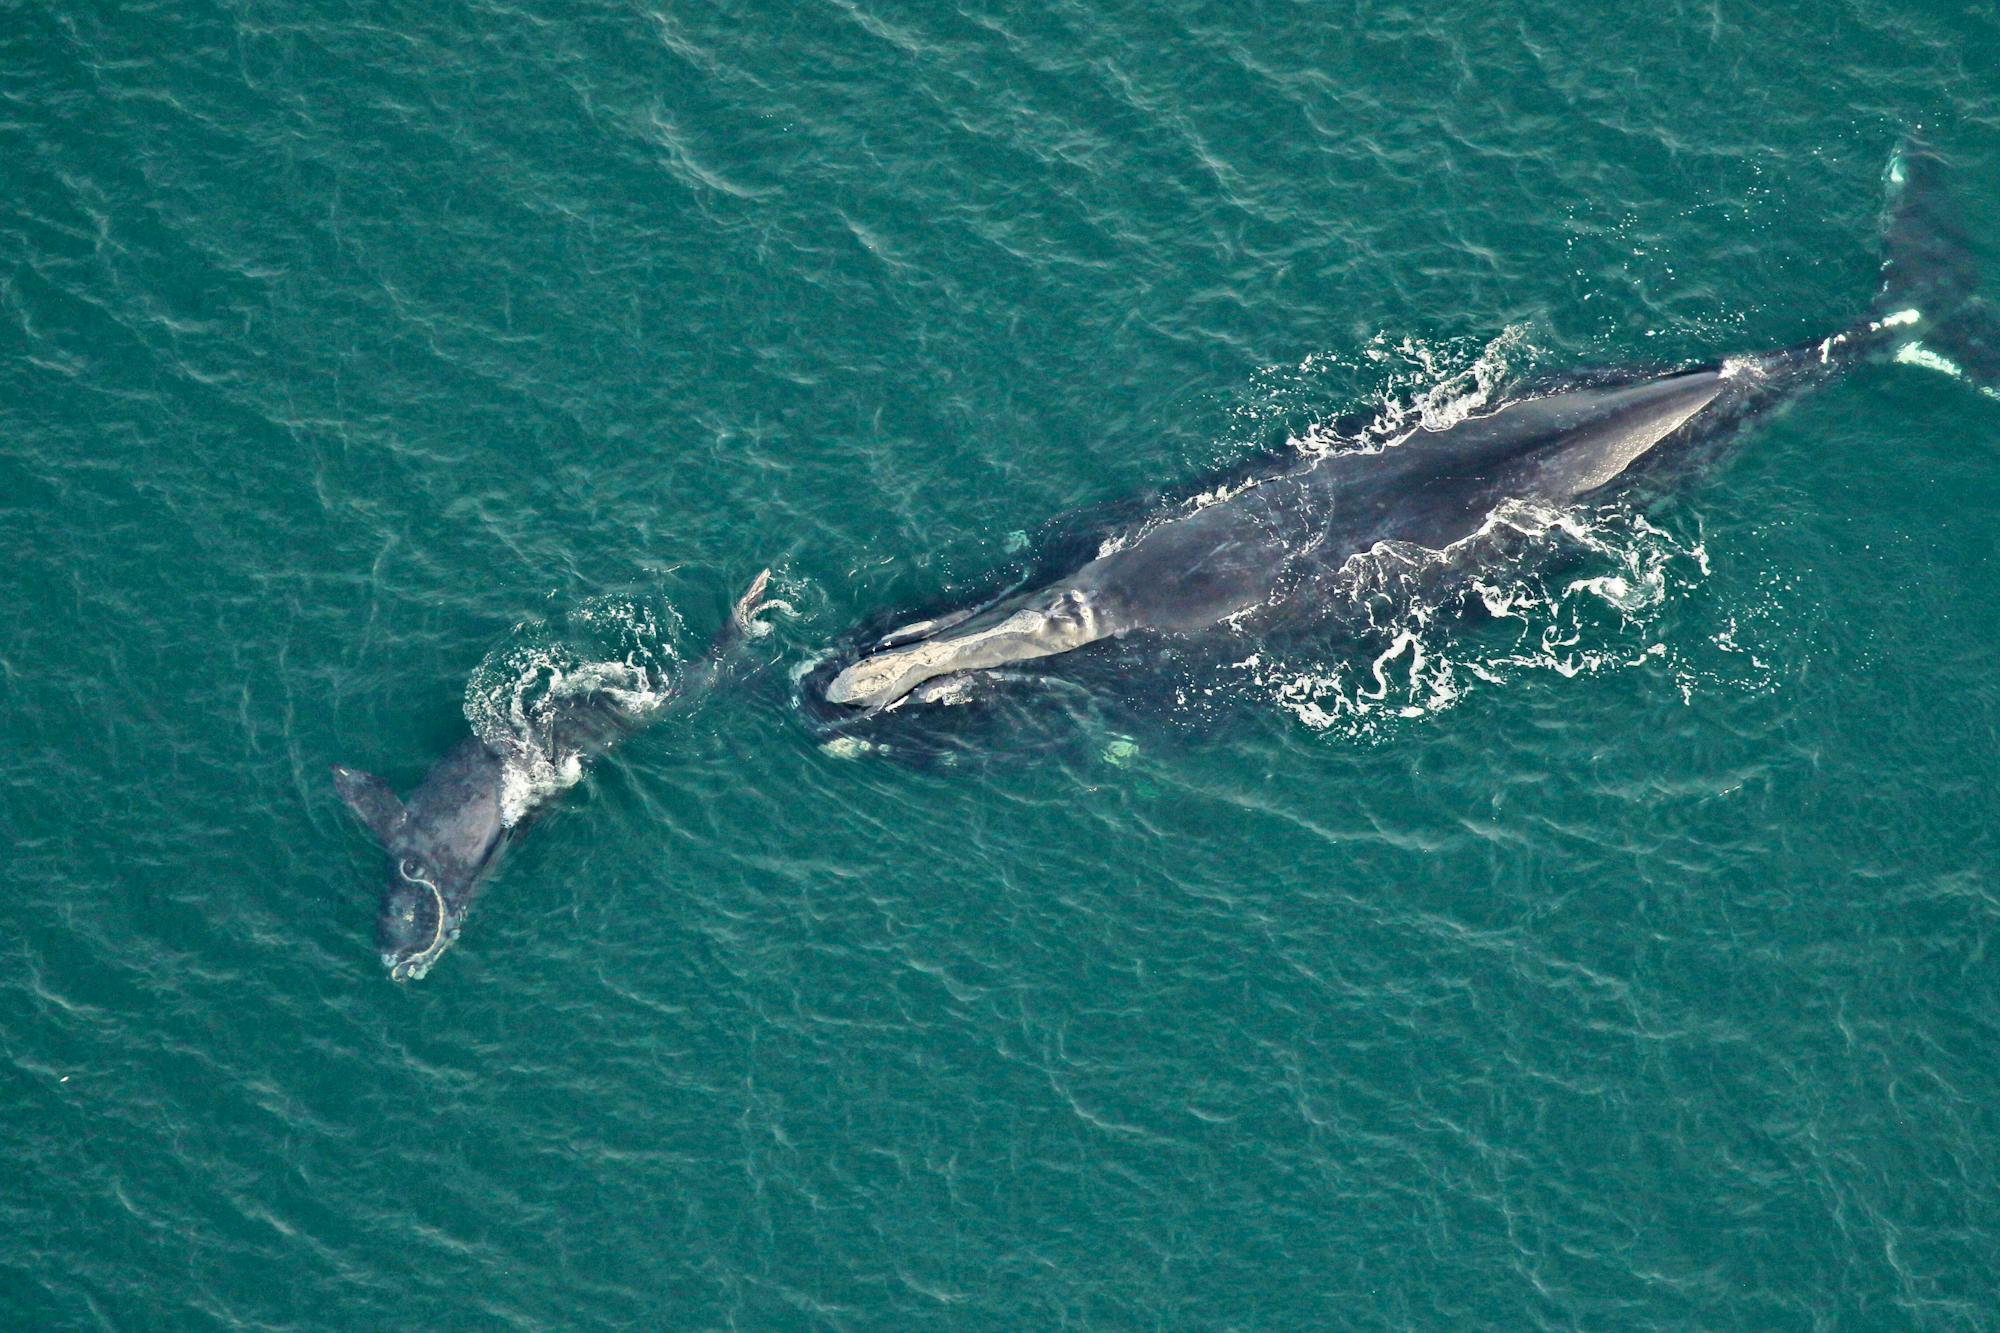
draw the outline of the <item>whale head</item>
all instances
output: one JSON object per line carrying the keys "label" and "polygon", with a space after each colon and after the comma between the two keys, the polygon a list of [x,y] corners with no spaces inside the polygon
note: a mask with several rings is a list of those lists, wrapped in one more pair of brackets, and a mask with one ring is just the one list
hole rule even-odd
{"label": "whale head", "polygon": [[392,857],[389,878],[378,910],[377,939],[383,961],[393,981],[420,980],[459,935],[470,894],[452,891],[455,886],[449,873],[427,856],[415,852]]}
{"label": "whale head", "polygon": [[845,707],[879,709],[895,704],[925,682],[944,675],[984,670],[1066,652],[1106,636],[1112,629],[1089,593],[1076,587],[1058,586],[1037,591],[968,621],[947,633],[869,655],[843,669],[824,689],[827,701]]}
{"label": "whale head", "polygon": [[373,834],[387,858],[387,876],[377,915],[377,940],[382,960],[394,981],[420,980],[457,939],[468,911],[508,835],[498,800],[500,761],[477,742],[467,742],[439,761],[407,804],[398,798],[379,777],[336,766],[333,776],[341,797]]}

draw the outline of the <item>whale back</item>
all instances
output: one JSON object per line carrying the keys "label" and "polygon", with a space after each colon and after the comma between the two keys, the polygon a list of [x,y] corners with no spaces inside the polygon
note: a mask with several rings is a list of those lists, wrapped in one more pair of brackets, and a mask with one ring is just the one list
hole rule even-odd
{"label": "whale back", "polygon": [[973,617],[941,620],[934,631],[883,645],[840,671],[824,689],[835,705],[878,709],[895,704],[928,680],[1051,657],[1137,628],[1189,633],[1253,611],[1307,573],[1329,573],[1384,541],[1444,550],[1479,531],[1495,508],[1508,499],[1561,506],[1610,486],[1712,403],[1728,382],[1717,369],[1699,369],[1521,399],[1438,431],[1421,430],[1384,452],[1299,460],[1216,501],[1156,524],[1069,573]]}

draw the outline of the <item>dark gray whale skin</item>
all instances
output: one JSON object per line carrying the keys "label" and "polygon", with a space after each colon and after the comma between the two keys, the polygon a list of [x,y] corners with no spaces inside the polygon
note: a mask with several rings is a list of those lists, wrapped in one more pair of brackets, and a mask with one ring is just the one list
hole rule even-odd
{"label": "dark gray whale skin", "polygon": [[[504,820],[502,799],[509,772],[508,757],[470,734],[439,758],[409,797],[400,799],[382,778],[341,766],[331,768],[337,792],[385,851],[390,863],[377,921],[378,944],[392,980],[419,980],[457,939],[467,913],[511,843],[542,808],[510,827]],[[649,685],[668,697],[640,719],[608,697],[593,695],[571,704],[553,723],[563,742],[590,756],[608,751],[643,723],[703,698],[722,681],[761,608],[769,571],[759,575],[700,660],[676,679],[656,678]]]}
{"label": "dark gray whale skin", "polygon": [[1386,543],[1433,552],[1440,571],[1476,571],[1491,547],[1480,540],[1509,501],[1558,508],[1606,497],[1639,479],[1686,472],[1766,414],[1859,362],[1934,342],[1979,376],[2000,370],[2000,321],[1972,294],[1973,266],[1940,189],[1941,161],[1925,147],[1906,143],[1889,167],[1892,201],[1885,244],[1884,283],[1871,316],[1812,343],[1688,369],[1598,371],[1528,393],[1443,429],[1417,429],[1387,449],[1309,457],[1291,451],[1238,468],[1217,499],[1102,532],[1098,552],[1050,571],[1013,596],[949,611],[840,651],[802,682],[802,704],[823,730],[838,733],[881,714],[933,702],[961,700],[997,672],[1055,670],[1047,660],[1113,639],[1198,635],[1226,624],[1252,631],[1314,607],[1338,605],[1353,583],[1356,559]]}
{"label": "dark gray whale skin", "polygon": [[817,718],[833,728],[946,698],[956,701],[996,670],[1060,670],[1050,659],[1107,641],[1198,634],[1229,624],[1250,632],[1342,602],[1342,580],[1352,580],[1351,560],[1387,543],[1437,552],[1439,566],[1476,569],[1482,550],[1477,538],[1509,500],[1559,508],[1603,493],[1708,440],[1838,369],[1848,351],[1879,335],[1865,326],[1833,340],[1823,361],[1817,344],[1744,361],[1641,377],[1611,375],[1514,402],[1441,431],[1420,430],[1385,450],[1310,458],[1291,452],[1235,474],[1223,498],[1102,533],[1103,551],[994,604],[961,609],[887,634],[824,667],[805,681]]}

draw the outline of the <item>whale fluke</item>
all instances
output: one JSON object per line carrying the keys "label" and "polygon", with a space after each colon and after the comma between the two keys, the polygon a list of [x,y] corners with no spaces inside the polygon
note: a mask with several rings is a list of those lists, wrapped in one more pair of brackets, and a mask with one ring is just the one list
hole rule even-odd
{"label": "whale fluke", "polygon": [[1883,237],[1882,285],[1876,301],[1877,328],[1896,329],[1895,361],[1944,371],[1973,383],[1990,396],[2000,397],[2000,309],[1978,294],[1978,262],[1961,214],[1945,183],[1946,161],[1920,137],[1911,134],[1896,151],[1886,171],[1888,202]]}

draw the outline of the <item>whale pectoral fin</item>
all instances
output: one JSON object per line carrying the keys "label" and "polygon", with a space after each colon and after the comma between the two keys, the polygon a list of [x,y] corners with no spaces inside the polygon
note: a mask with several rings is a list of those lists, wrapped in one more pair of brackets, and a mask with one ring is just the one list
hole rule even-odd
{"label": "whale pectoral fin", "polygon": [[707,654],[711,661],[719,661],[728,655],[746,639],[760,636],[769,630],[769,625],[758,617],[770,612],[792,609],[789,604],[767,595],[772,570],[766,568],[757,575],[744,593],[733,605],[729,616],[712,640]]}
{"label": "whale pectoral fin", "polygon": [[375,838],[386,848],[407,822],[408,814],[406,807],[383,780],[373,775],[336,765],[332,769],[335,787],[343,800]]}
{"label": "whale pectoral fin", "polygon": [[742,632],[749,632],[757,615],[769,605],[766,594],[771,575],[770,569],[766,568],[756,576],[749,587],[732,608],[732,623]]}

